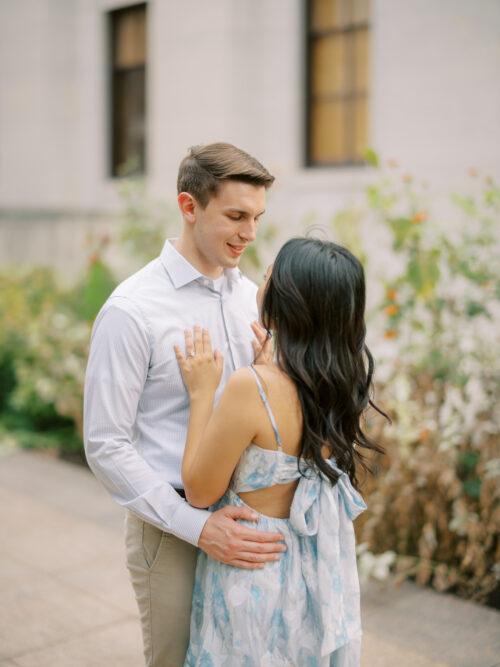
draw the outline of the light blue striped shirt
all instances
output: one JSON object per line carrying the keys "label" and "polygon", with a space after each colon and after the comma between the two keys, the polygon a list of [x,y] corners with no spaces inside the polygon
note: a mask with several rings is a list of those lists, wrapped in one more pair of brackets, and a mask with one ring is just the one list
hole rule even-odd
{"label": "light blue striped shirt", "polygon": [[234,369],[253,363],[251,322],[257,318],[256,285],[241,274],[240,269],[225,269],[222,281],[214,281],[202,275],[167,240],[160,256],[119,285],[105,303],[94,322],[85,385],[84,408],[84,441],[89,466],[117,502],[148,522],[195,545],[210,512],[192,507],[173,490],[182,487],[181,466],[189,415],[189,398],[183,383],[173,347],[176,343],[184,350],[184,330],[198,323],[209,330],[214,348],[218,348],[225,357],[223,378],[216,394],[216,401]]}

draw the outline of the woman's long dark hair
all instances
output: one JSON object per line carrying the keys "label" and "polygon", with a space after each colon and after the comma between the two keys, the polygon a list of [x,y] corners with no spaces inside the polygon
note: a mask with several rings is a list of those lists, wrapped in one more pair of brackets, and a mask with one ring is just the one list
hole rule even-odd
{"label": "woman's long dark hair", "polygon": [[275,332],[275,348],[278,367],[292,379],[297,389],[303,415],[303,427],[299,458],[299,469],[302,460],[310,461],[335,484],[339,475],[325,462],[321,449],[326,445],[336,460],[337,466],[348,474],[354,488],[359,488],[356,472],[356,460],[366,470],[370,470],[363,455],[353,445],[380,453],[386,451],[363,432],[360,422],[362,414],[369,404],[389,420],[387,415],[374,404],[370,397],[374,365],[372,356],[365,343],[366,328],[364,320],[365,302],[365,281],[363,267],[357,258],[345,248],[332,242],[309,238],[294,238],[285,243],[276,257],[263,299],[261,317],[264,327]]}

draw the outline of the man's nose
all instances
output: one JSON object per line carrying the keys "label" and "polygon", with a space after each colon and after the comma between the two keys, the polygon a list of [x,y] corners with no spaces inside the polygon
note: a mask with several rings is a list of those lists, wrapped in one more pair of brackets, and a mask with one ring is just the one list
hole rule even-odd
{"label": "man's nose", "polygon": [[258,224],[256,220],[252,220],[247,222],[244,226],[240,228],[239,232],[239,236],[248,243],[253,242],[256,238],[257,228],[257,224]]}

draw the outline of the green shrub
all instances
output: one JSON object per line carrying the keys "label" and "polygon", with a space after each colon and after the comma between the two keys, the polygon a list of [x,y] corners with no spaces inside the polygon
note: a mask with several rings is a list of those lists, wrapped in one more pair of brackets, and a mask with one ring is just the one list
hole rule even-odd
{"label": "green shrub", "polygon": [[429,583],[438,590],[451,590],[481,602],[491,599],[498,589],[500,506],[500,472],[499,415],[496,406],[500,376],[499,350],[500,288],[498,222],[500,211],[500,190],[489,180],[476,198],[454,198],[460,207],[456,215],[457,227],[446,234],[419,203],[419,194],[407,178],[401,190],[392,177],[384,175],[379,185],[369,187],[368,200],[371,212],[391,233],[393,254],[400,259],[401,270],[386,283],[385,294],[372,323],[386,338],[386,353],[376,355],[383,383],[377,390],[378,401],[392,415],[392,427],[372,418],[373,431],[387,448],[388,456],[377,460],[378,475],[366,483],[368,510],[360,519],[359,536],[363,549],[379,555],[389,550],[396,553],[395,568],[398,579],[410,576],[423,584]]}
{"label": "green shrub", "polygon": [[57,284],[53,272],[47,269],[36,269],[18,274],[10,272],[0,275],[0,313],[3,325],[0,335],[0,377],[2,390],[0,394],[0,421],[3,431],[8,431],[24,447],[55,447],[64,453],[82,451],[82,417],[83,385],[92,320],[116,284],[110,271],[99,255],[104,243],[100,240],[100,247],[92,256],[82,282],[74,289],[65,292]]}
{"label": "green shrub", "polygon": [[2,324],[0,331],[0,413],[7,410],[10,397],[16,386],[17,380],[15,369],[16,362],[26,356],[27,352],[26,345],[27,327],[40,316],[44,309],[51,307],[57,297],[57,291],[53,272],[47,269],[35,269],[28,272],[18,273],[10,271],[0,275],[0,320]]}

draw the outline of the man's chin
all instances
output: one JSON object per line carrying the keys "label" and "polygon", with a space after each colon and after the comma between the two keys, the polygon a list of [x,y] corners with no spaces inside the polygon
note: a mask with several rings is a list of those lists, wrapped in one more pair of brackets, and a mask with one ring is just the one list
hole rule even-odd
{"label": "man's chin", "polygon": [[241,255],[238,257],[230,257],[226,256],[224,259],[224,263],[220,264],[225,268],[229,269],[233,268],[237,268],[241,260]]}

